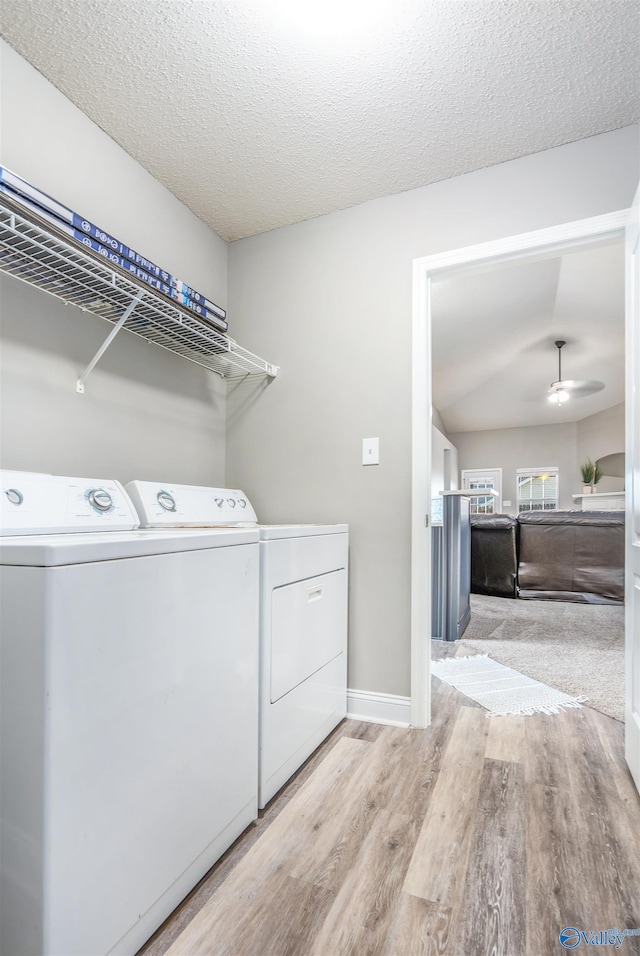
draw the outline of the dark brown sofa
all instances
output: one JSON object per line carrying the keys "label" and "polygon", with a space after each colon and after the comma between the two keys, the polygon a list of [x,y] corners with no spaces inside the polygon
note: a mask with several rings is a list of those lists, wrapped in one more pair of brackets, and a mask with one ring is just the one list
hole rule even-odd
{"label": "dark brown sofa", "polygon": [[516,518],[508,515],[494,515],[472,514],[471,519],[471,592],[513,598],[517,596],[518,544],[518,522]]}
{"label": "dark brown sofa", "polygon": [[520,529],[518,573],[519,598],[526,599],[569,601],[578,603],[621,604],[624,599],[624,512],[612,511],[533,511],[521,513],[518,517]]}
{"label": "dark brown sofa", "polygon": [[507,515],[472,515],[471,520],[471,592],[476,593],[529,600],[554,600],[578,603],[621,604],[624,600],[624,511],[532,511],[520,513],[517,519]]}

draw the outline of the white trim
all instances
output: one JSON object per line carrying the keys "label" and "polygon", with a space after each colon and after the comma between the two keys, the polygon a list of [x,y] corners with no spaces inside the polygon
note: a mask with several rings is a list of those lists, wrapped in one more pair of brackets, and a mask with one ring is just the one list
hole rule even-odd
{"label": "white trim", "polygon": [[495,261],[505,262],[514,259],[550,253],[559,253],[577,246],[623,235],[629,219],[630,209],[624,209],[604,215],[562,224],[548,228],[475,245],[461,248],[414,260],[414,267],[432,276],[437,273],[439,277],[449,272],[457,271],[461,267],[472,268],[477,265]]}
{"label": "white trim", "polygon": [[626,233],[626,257],[625,268],[626,290],[626,401],[625,405],[626,423],[625,450],[626,454],[625,475],[626,500],[625,561],[625,758],[636,787],[640,792],[640,707],[638,701],[640,674],[640,466],[640,333],[640,185],[635,196]]}
{"label": "white trim", "polygon": [[549,473],[559,474],[559,466],[535,466],[537,467],[525,468],[516,468],[516,475],[526,474],[527,475],[537,475]]}
{"label": "white trim", "polygon": [[410,697],[363,691],[352,689],[347,689],[347,718],[357,720],[402,727],[409,727],[411,712],[410,707],[411,701]]}
{"label": "white trim", "polygon": [[411,722],[414,727],[426,727],[430,721],[430,626],[431,604],[430,587],[426,585],[431,579],[431,542],[424,516],[430,514],[431,486],[431,314],[430,287],[432,278],[493,263],[558,254],[567,250],[618,236],[622,238],[629,218],[629,209],[606,214],[421,258],[413,260],[412,391],[412,489],[411,650]]}
{"label": "white trim", "polygon": [[431,595],[428,583],[431,579],[431,535],[428,525],[431,513],[431,463],[432,459],[431,396],[431,347],[430,342],[431,318],[430,280],[422,261],[414,261],[413,270],[412,386],[412,502],[411,535],[411,725],[424,728],[430,723],[431,701],[430,688]]}

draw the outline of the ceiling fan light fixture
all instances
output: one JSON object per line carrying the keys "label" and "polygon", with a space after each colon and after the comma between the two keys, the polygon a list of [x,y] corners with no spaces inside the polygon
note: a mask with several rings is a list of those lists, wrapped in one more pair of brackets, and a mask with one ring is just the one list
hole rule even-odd
{"label": "ceiling fan light fixture", "polygon": [[561,351],[566,344],[565,340],[558,340],[554,343],[558,351],[558,379],[550,385],[547,395],[550,402],[560,406],[573,397],[579,398],[596,393],[604,388],[604,383],[594,380],[575,380],[562,378]]}
{"label": "ceiling fan light fixture", "polygon": [[554,383],[551,387],[552,390],[548,397],[549,401],[559,406],[570,399],[570,394],[562,385],[562,383]]}

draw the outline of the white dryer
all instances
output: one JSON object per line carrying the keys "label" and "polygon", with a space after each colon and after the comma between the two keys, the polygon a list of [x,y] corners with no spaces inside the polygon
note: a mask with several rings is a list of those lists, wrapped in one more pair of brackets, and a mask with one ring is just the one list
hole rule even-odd
{"label": "white dryer", "polygon": [[257,814],[258,730],[258,530],[138,531],[135,509],[118,483],[0,471],[0,652],[3,660],[0,681],[0,952],[25,956],[133,955]]}
{"label": "white dryer", "polygon": [[329,525],[285,525],[260,527],[260,750],[259,808],[263,808],[346,714],[347,678],[348,571],[348,527],[344,524]]}
{"label": "white dryer", "polygon": [[257,527],[260,533],[260,697],[259,808],[263,808],[346,714],[348,597],[348,525],[260,525],[247,496],[239,489],[213,488],[135,481],[125,486],[138,512],[143,527],[198,526]]}

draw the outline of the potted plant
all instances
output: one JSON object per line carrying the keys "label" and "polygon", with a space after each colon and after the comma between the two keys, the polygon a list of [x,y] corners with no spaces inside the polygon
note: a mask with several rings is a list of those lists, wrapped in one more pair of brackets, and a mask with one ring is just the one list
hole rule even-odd
{"label": "potted plant", "polygon": [[580,467],[581,474],[583,482],[582,494],[590,494],[592,490],[591,484],[594,479],[594,475],[595,467],[593,463],[589,458]]}

